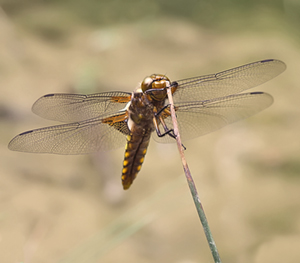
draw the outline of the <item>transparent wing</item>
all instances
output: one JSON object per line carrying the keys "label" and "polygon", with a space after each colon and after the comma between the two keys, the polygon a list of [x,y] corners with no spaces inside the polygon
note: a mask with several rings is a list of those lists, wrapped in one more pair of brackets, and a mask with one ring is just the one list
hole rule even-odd
{"label": "transparent wing", "polygon": [[[273,100],[272,96],[266,93],[260,92],[254,92],[252,93],[247,93],[232,95],[215,99],[196,102],[177,104],[176,106],[176,112],[181,138],[184,141],[190,139],[195,138],[219,129],[229,124],[253,115],[268,107],[272,104]],[[165,143],[175,142],[175,140],[169,136],[158,137],[156,133],[152,133],[155,141]],[[169,115],[165,120],[165,121],[169,129],[173,127],[171,118]]]}
{"label": "transparent wing", "polygon": [[239,93],[245,90],[259,85],[273,78],[281,73],[286,69],[286,65],[282,61],[271,59],[267,60],[264,60],[248,64],[224,71],[219,73],[186,79],[177,81],[178,85],[178,89],[174,92],[173,99],[176,106],[176,102],[183,102],[199,100],[207,100],[226,96]]}
{"label": "transparent wing", "polygon": [[10,150],[25,152],[38,153],[69,154],[85,154],[103,150],[108,150],[117,148],[125,145],[126,141],[126,136],[129,132],[125,119],[127,118],[127,113],[123,112],[118,115],[108,115],[80,122],[47,127],[33,130],[22,133],[12,139],[8,146]]}
{"label": "transparent wing", "polygon": [[59,121],[62,122],[75,122],[93,118],[97,117],[105,113],[115,112],[124,108],[129,101],[130,101],[131,93],[123,92],[106,92],[104,93],[99,93],[87,95],[73,94],[50,94],[43,96],[36,101],[32,107],[32,111],[36,114],[46,119]]}

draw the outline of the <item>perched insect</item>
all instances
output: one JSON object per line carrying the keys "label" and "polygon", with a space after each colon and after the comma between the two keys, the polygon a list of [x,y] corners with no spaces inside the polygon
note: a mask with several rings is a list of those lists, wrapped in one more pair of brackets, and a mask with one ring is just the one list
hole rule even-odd
{"label": "perched insect", "polygon": [[166,88],[171,88],[180,132],[182,140],[194,138],[218,129],[228,124],[255,114],[271,105],[273,101],[272,96],[262,92],[240,93],[245,90],[261,84],[273,78],[283,72],[287,66],[279,60],[269,59],[248,64],[218,73],[171,82],[165,75],[155,74],[145,78],[138,89],[132,93],[124,92],[107,92],[88,95],[68,94],[49,94],[42,97],[35,102],[32,108],[33,112],[44,118],[68,123],[23,132],[12,139],[8,146],[10,150],[25,152],[61,154],[84,154],[121,147],[127,141],[122,173],[123,188],[128,189],[140,170],[149,144],[151,133],[157,142],[167,143],[175,141],[170,113],[170,106],[168,105]]}

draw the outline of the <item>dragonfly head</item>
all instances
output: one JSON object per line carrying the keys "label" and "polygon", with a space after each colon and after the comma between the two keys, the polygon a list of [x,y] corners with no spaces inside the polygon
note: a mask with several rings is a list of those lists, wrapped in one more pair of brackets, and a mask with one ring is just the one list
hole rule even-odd
{"label": "dragonfly head", "polygon": [[147,93],[153,100],[160,101],[166,98],[167,93],[165,88],[170,86],[170,80],[165,75],[159,74],[152,74],[152,75],[145,78],[141,84],[141,88],[143,92],[143,93]]}

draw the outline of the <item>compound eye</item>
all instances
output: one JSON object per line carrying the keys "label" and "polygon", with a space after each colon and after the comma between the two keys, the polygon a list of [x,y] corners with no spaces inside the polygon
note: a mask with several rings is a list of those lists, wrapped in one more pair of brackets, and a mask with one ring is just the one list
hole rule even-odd
{"label": "compound eye", "polygon": [[141,84],[141,88],[144,93],[145,91],[152,88],[153,79],[152,78],[148,76],[148,77],[145,78]]}
{"label": "compound eye", "polygon": [[163,79],[159,80],[157,80],[153,82],[152,87],[155,89],[163,89],[167,87],[167,81]]}

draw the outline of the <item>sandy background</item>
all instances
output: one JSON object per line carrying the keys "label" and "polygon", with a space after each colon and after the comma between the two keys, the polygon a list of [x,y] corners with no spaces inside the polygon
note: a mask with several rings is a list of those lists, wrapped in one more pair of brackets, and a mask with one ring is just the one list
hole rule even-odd
{"label": "sandy background", "polygon": [[288,68],[282,75],[255,89],[273,94],[275,102],[270,108],[255,116],[208,135],[185,143],[187,160],[193,175],[223,262],[290,263],[300,261],[300,147],[299,139],[300,55],[300,2],[294,1],[82,1],[1,0],[0,5],[0,122],[0,263],[129,262],[174,262],[178,263],[213,262],[184,177],[175,145],[159,145],[152,140],[141,172],[129,191],[123,192],[120,180],[124,149],[87,156],[60,156],[12,152],[7,149],[8,142],[15,135],[25,130],[55,124],[36,116],[30,111],[34,101],[44,94],[56,92],[90,93],[113,90],[132,91],[145,76],[154,73],[166,73],[171,81],[216,72],[262,59],[276,58],[285,62]]}

